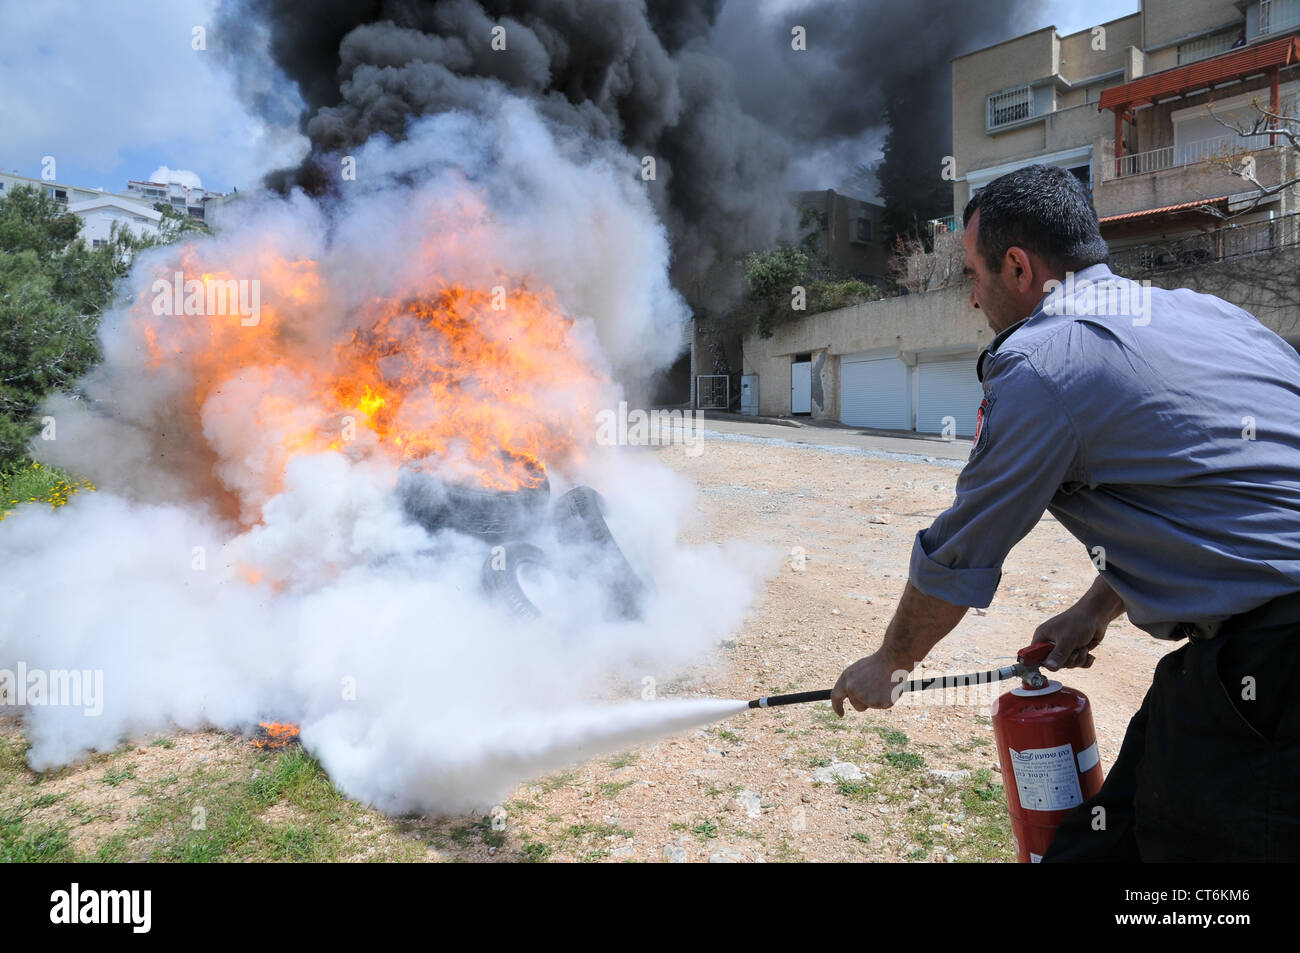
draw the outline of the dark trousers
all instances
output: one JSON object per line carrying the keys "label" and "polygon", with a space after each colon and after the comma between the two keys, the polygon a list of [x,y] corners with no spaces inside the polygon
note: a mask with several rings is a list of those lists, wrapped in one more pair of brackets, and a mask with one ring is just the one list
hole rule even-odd
{"label": "dark trousers", "polygon": [[1217,638],[1190,642],[1161,659],[1142,705],[1129,724],[1119,754],[1098,794],[1067,815],[1044,858],[1044,862],[1300,861],[1300,595],[1278,598],[1225,623]]}

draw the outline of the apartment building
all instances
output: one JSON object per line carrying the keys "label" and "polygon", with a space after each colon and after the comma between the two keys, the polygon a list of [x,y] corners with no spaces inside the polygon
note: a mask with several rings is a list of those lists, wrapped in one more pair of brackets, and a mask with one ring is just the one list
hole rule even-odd
{"label": "apartment building", "polygon": [[835,275],[855,278],[872,283],[883,284],[888,283],[890,250],[886,246],[883,231],[884,206],[845,195],[834,189],[794,193],[794,200],[799,209],[811,211],[817,218],[812,224],[816,254],[828,270]]}
{"label": "apartment building", "polygon": [[[1144,0],[1138,13],[1063,37],[1050,27],[957,58],[953,63],[953,149],[959,175],[954,192],[954,215],[959,216],[970,195],[999,175],[1035,161],[1069,169],[1090,187],[1104,232],[1118,261],[1151,267],[1217,259],[1292,235],[1300,192],[1290,187],[1268,195],[1235,171],[1248,170],[1263,187],[1275,186],[1296,176],[1296,155],[1283,138],[1267,131],[1271,120],[1260,111],[1294,116],[1300,97],[1300,0]],[[1124,249],[1156,243],[1168,247],[1126,257]]]}
{"label": "apartment building", "polygon": [[166,204],[180,214],[186,214],[201,222],[205,221],[207,203],[226,197],[225,193],[187,186],[176,182],[162,183],[140,180],[129,180],[127,184],[126,195],[147,203],[151,208],[155,202]]}
{"label": "apartment building", "polygon": [[[971,194],[1002,174],[1035,162],[1071,170],[1091,190],[1116,271],[1134,278],[1196,286],[1200,276],[1214,276],[1217,286],[1204,288],[1246,307],[1294,344],[1300,344],[1300,306],[1294,287],[1264,288],[1300,268],[1300,187],[1271,188],[1300,177],[1297,150],[1269,129],[1259,107],[1274,115],[1300,116],[1300,0],[1143,0],[1137,13],[1064,36],[1050,26],[959,57],[952,62],[954,189],[954,217],[932,223],[935,229],[960,229],[962,211]],[[991,337],[982,319],[966,305],[964,289],[953,287],[811,316],[783,327],[769,339],[752,336],[743,343],[743,385],[759,415],[782,416],[800,412],[864,428],[970,435],[982,392],[975,375],[976,356]],[[1245,261],[1264,262],[1265,282],[1235,271]],[[1250,170],[1268,194],[1237,173]],[[1245,127],[1254,134],[1243,137],[1224,123]]]}
{"label": "apartment building", "polygon": [[31,187],[66,205],[68,211],[81,219],[79,234],[89,245],[100,246],[109,240],[114,222],[139,236],[157,235],[161,214],[153,208],[152,204],[139,198],[104,191],[100,189],[80,187],[0,171],[0,197],[21,186]]}

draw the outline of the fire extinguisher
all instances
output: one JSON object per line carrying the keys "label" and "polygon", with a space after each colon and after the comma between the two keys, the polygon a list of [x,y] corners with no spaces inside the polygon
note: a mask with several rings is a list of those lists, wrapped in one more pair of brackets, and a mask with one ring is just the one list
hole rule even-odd
{"label": "fire extinguisher", "polygon": [[1040,862],[1061,822],[1071,809],[1096,794],[1103,781],[1090,702],[1084,693],[1049,679],[1037,670],[1053,649],[1053,644],[1042,641],[1020,650],[1016,670],[1023,677],[1021,686],[1000,696],[991,708],[993,728],[1003,775],[1018,862]]}

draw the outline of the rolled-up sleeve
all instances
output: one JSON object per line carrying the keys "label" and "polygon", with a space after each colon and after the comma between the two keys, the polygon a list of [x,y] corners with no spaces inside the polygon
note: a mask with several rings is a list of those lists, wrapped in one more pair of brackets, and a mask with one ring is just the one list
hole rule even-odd
{"label": "rolled-up sleeve", "polygon": [[1007,554],[1035,525],[1067,476],[1078,468],[1079,444],[1077,429],[1054,388],[1023,354],[999,354],[986,374],[982,424],[970,457],[957,482],[955,502],[927,529],[916,534],[909,569],[910,582],[922,592],[955,605],[988,607],[1000,582],[1002,564]]}

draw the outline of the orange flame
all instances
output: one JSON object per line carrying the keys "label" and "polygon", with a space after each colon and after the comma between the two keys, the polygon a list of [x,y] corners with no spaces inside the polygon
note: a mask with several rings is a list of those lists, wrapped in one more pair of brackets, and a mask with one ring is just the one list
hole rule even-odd
{"label": "orange flame", "polygon": [[300,729],[298,725],[293,723],[261,722],[258,725],[258,735],[251,741],[254,747],[272,750],[289,747],[300,742]]}
{"label": "orange flame", "polygon": [[[181,271],[183,294],[143,295],[132,316],[133,328],[153,370],[181,368],[189,391],[183,406],[169,409],[191,418],[183,433],[203,435],[216,472],[246,495],[247,470],[255,464],[264,484],[252,504],[244,497],[245,519],[256,519],[256,507],[277,489],[293,455],[334,449],[355,458],[376,456],[437,470],[443,477],[502,490],[539,483],[546,466],[580,455],[595,407],[608,383],[548,289],[531,290],[526,280],[504,281],[490,291],[438,279],[355,308],[332,288],[331,277],[315,259],[285,259],[271,246],[240,252],[260,284],[260,313],[255,320],[231,307],[223,314],[203,313],[212,289],[239,279],[234,266],[200,261],[200,245],[186,245],[175,268],[157,276],[168,283]],[[206,425],[213,408],[244,421],[256,433],[274,435],[251,453],[245,446],[223,447]]]}

